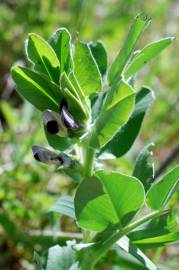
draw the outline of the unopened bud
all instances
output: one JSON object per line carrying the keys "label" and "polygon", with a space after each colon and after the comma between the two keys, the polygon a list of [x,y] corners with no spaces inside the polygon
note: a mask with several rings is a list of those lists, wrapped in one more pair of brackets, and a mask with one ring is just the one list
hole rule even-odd
{"label": "unopened bud", "polygon": [[75,122],[74,118],[70,114],[65,106],[64,105],[61,109],[61,119],[67,129],[79,129],[79,125]]}
{"label": "unopened bud", "polygon": [[34,157],[37,161],[39,161],[43,163],[49,164],[53,164],[59,166],[69,167],[71,163],[71,158],[67,156],[67,155],[63,153],[57,154],[56,153],[49,150],[45,148],[38,146],[34,145],[33,147],[32,145],[32,150]]}

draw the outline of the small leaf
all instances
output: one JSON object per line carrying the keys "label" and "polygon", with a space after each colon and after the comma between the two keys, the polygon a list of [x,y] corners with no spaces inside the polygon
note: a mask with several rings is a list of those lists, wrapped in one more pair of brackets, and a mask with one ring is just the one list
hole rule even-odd
{"label": "small leaf", "polygon": [[97,95],[99,96],[94,97],[91,102],[92,104],[92,119],[95,120],[97,119],[101,111],[102,106],[103,108],[104,99],[105,101],[106,92],[101,92]]}
{"label": "small leaf", "polygon": [[161,236],[165,236],[165,235],[173,232],[176,231],[177,227],[176,220],[176,214],[169,210],[165,212],[160,216],[156,217],[153,219],[147,222],[136,228],[136,229],[129,233],[129,235],[128,235],[132,241],[137,241],[146,239],[146,243],[148,238],[148,241],[150,241],[150,238],[153,238]]}
{"label": "small leaf", "polygon": [[135,103],[135,108],[127,123],[124,125],[122,127],[110,141],[100,150],[100,154],[104,152],[105,151],[110,153],[117,157],[120,157],[129,151],[136,139],[139,133],[141,128],[142,122],[147,111],[154,99],[153,93],[148,89],[148,88],[144,87],[136,94]]}
{"label": "small leaf", "polygon": [[72,54],[71,49],[71,38],[70,34],[67,29],[63,28],[59,28],[49,39],[49,43],[54,50],[58,59],[60,63],[60,71],[61,75],[64,71],[68,74],[72,68],[73,66]]}
{"label": "small leaf", "polygon": [[58,112],[59,110],[59,106],[61,98],[62,100],[62,95],[57,85],[41,76],[40,74],[33,71],[29,69],[22,67],[14,66],[11,71],[12,73],[12,77],[16,84],[17,90],[20,94],[39,110],[43,111],[47,109],[50,109]]}
{"label": "small leaf", "polygon": [[70,196],[66,196],[68,195],[64,196],[60,197],[60,198],[49,210],[49,212],[54,212],[59,213],[63,215],[65,215],[72,218],[72,219],[76,219],[75,215],[74,204],[74,199]]}
{"label": "small leaf", "polygon": [[[65,270],[76,269],[76,270],[79,268],[74,268],[74,263],[75,265],[76,263],[76,256],[74,251],[71,246],[74,243],[72,241],[72,244],[70,243],[66,246],[62,247],[58,245],[54,246],[49,249],[48,254],[47,264],[45,270]],[[70,267],[72,267],[73,265],[73,268]]]}
{"label": "small leaf", "polygon": [[88,119],[88,116],[85,110],[85,109],[79,100],[71,93],[69,89],[65,88],[64,87],[63,92],[65,99],[67,102],[69,112],[74,118],[76,122],[82,124],[80,125],[84,125]]}
{"label": "small leaf", "polygon": [[168,245],[173,244],[179,243],[179,230],[177,230],[175,231],[170,233],[166,233],[166,234],[160,236],[154,237],[138,240],[133,241],[136,245],[143,249],[148,249],[160,247]]}
{"label": "small leaf", "polygon": [[117,132],[121,127],[123,125],[126,123],[133,110],[134,106],[134,100],[135,98],[134,93],[132,89],[126,82],[122,81],[121,81],[118,86],[117,88],[117,92],[109,102],[107,98],[106,104],[100,114],[95,125],[94,124],[93,131],[91,141],[91,143],[90,143],[92,147],[97,148],[104,146],[107,142],[111,140],[112,138]]}
{"label": "small leaf", "polygon": [[134,176],[140,180],[143,184],[146,192],[150,187],[152,185],[148,182],[154,177],[154,164],[151,160],[151,158],[153,154],[149,149],[155,145],[152,143],[148,145],[142,150],[137,158],[135,166],[133,173],[133,177]]}
{"label": "small leaf", "polygon": [[122,226],[124,226],[129,223],[136,213],[144,203],[144,189],[141,183],[136,178],[118,173],[110,172],[112,173],[107,173],[103,171],[97,171],[95,176],[88,178],[84,179],[78,188],[76,193],[75,200],[75,211],[77,219],[79,225],[87,229],[96,231],[100,232],[111,226],[119,224]]}
{"label": "small leaf", "polygon": [[174,39],[173,37],[168,37],[152,43],[143,48],[126,68],[124,72],[124,75],[126,79],[133,75],[150,61],[156,57],[159,54],[168,46],[171,44]]}
{"label": "small leaf", "polygon": [[157,268],[153,262],[136,246],[133,244],[127,236],[123,236],[121,239],[116,242],[117,247],[118,246],[125,251],[130,254],[135,258],[143,265],[147,268],[145,269],[153,270],[157,270]]}
{"label": "small leaf", "polygon": [[88,98],[89,97],[86,97],[83,91],[80,86],[78,81],[74,73],[75,72],[70,72],[69,76],[68,77],[71,83],[76,90],[81,101],[81,102],[83,105],[87,114],[90,116],[91,107],[90,106],[90,102]]}
{"label": "small leaf", "polygon": [[107,53],[105,48],[104,47],[103,43],[99,41],[95,42],[97,43],[90,43],[90,48],[93,56],[96,61],[97,64],[101,74],[103,77],[106,73],[108,64]]}
{"label": "small leaf", "polygon": [[85,95],[88,96],[93,93],[98,93],[102,86],[102,82],[100,72],[98,68],[95,60],[88,45],[89,44],[81,43],[83,42],[78,42],[75,50],[74,65],[75,75]]}
{"label": "small leaf", "polygon": [[137,15],[131,27],[127,37],[122,48],[118,54],[116,58],[112,64],[109,70],[108,77],[109,84],[111,85],[118,81],[120,78],[123,70],[128,61],[132,54],[135,48],[136,44],[138,40],[145,28],[150,22],[150,18],[149,18],[143,14],[138,14],[140,15]]}
{"label": "small leaf", "polygon": [[52,48],[43,38],[36,34],[32,33],[30,34],[26,44],[26,51],[28,58],[34,65],[34,69],[44,74],[49,78],[57,84],[59,80],[60,70],[59,71],[60,64],[57,58],[55,53]]}
{"label": "small leaf", "polygon": [[178,165],[165,175],[163,176],[161,180],[152,186],[149,190],[147,194],[147,198],[146,203],[147,201],[147,206],[152,209],[156,209],[156,210],[164,207],[167,203],[173,194],[177,187],[177,185],[179,181],[179,165]]}

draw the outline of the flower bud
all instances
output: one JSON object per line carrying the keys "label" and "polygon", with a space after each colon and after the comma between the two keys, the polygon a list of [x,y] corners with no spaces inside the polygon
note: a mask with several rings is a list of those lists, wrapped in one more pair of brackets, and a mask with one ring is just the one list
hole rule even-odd
{"label": "flower bud", "polygon": [[32,151],[35,159],[40,162],[48,164],[53,164],[58,166],[62,166],[66,168],[68,168],[71,164],[72,161],[70,157],[63,153],[57,154],[56,153],[49,150],[45,148],[38,146],[34,145],[33,147],[32,145]]}
{"label": "flower bud", "polygon": [[65,137],[67,136],[67,128],[66,128],[61,120],[61,118],[60,114],[57,113],[50,110],[45,110],[42,114],[43,122],[49,134],[53,135],[58,133],[60,136]]}

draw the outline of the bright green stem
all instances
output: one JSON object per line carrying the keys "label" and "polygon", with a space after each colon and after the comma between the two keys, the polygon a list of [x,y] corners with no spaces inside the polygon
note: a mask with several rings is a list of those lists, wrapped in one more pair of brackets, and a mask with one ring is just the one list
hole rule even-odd
{"label": "bright green stem", "polygon": [[127,226],[122,230],[119,230],[114,234],[110,237],[103,241],[101,241],[95,244],[88,250],[86,250],[86,251],[83,258],[81,270],[92,270],[94,266],[101,257],[102,256],[109,250],[112,245],[116,243],[120,238],[127,234],[134,229],[152,219],[164,213],[166,211],[161,212],[161,210],[157,211],[156,211],[146,216]]}
{"label": "bright green stem", "polygon": [[84,176],[87,177],[92,175],[93,169],[94,160],[95,154],[95,149],[94,149],[90,147],[88,147],[86,153],[85,161],[84,166]]}

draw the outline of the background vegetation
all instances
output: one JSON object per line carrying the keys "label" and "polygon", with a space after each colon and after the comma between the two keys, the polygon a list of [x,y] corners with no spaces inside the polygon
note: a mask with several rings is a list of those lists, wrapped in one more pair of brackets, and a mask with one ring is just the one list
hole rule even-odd
{"label": "background vegetation", "polygon": [[[24,42],[29,32],[35,32],[46,38],[59,27],[67,27],[73,35],[74,40],[78,38],[86,40],[102,40],[110,55],[109,63],[121,46],[132,18],[138,13],[143,11],[151,16],[153,21],[152,26],[145,33],[140,42],[140,48],[147,41],[155,41],[161,37],[178,35],[179,27],[179,2],[175,0],[153,0],[149,1],[135,0],[73,0],[69,1],[57,0],[44,1],[40,0],[0,0],[0,7],[0,135],[0,255],[0,269],[14,270],[29,269],[34,269],[33,262],[33,250],[44,252],[60,231],[72,231],[77,232],[77,227],[67,218],[59,219],[59,215],[53,215],[47,211],[58,198],[60,194],[72,193],[76,184],[57,172],[51,167],[40,165],[33,158],[31,152],[31,144],[38,144],[46,147],[47,143],[43,132],[43,127],[39,125],[40,115],[31,106],[19,97],[15,91],[9,72],[11,66],[15,63],[20,62],[25,65]],[[178,163],[178,145],[179,123],[178,119],[179,109],[179,78],[178,74],[179,66],[178,56],[179,43],[178,39],[153,62],[140,72],[138,79],[138,88],[143,81],[153,89],[157,98],[146,118],[142,128],[142,132],[135,145],[125,158],[118,159],[105,165],[128,173],[133,166],[136,156],[146,143],[155,142],[154,156],[157,166],[156,171],[169,156],[173,156],[172,162],[168,163],[168,168]],[[176,269],[179,264],[177,260],[177,246],[165,248],[150,252],[149,256],[155,261],[161,263],[161,269]],[[125,264],[122,256],[117,260],[112,252],[104,261],[103,269],[110,269],[108,264],[112,261],[114,265],[113,270],[117,270],[119,263],[123,262],[123,269],[137,269],[131,264]],[[177,205],[179,200],[177,193],[172,203]],[[65,241],[71,235],[62,235],[61,242]],[[47,236],[41,237],[40,230]]]}

